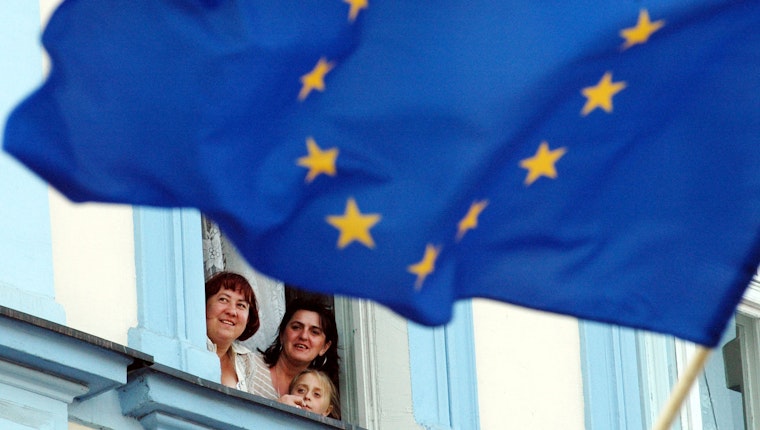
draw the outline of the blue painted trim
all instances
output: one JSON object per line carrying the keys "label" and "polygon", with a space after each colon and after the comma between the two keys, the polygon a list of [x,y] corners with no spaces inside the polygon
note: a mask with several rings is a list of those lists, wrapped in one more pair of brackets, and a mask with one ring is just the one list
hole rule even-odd
{"label": "blue painted trim", "polygon": [[290,407],[275,400],[266,399],[216,384],[209,384],[163,368],[159,365],[140,369],[129,374],[127,384],[119,389],[119,398],[123,414],[136,418],[147,429],[265,429],[270,430],[289,429],[328,429],[361,430],[354,425]]}
{"label": "blue painted trim", "polygon": [[62,326],[53,326],[46,320],[36,320],[9,310],[3,309],[0,314],[0,362],[5,361],[11,362],[40,373],[57,377],[70,381],[76,381],[86,386],[87,390],[84,394],[78,395],[79,399],[88,398],[119,386],[126,382],[126,368],[133,360],[123,348],[120,352],[117,345],[91,335],[87,340],[79,333]]}
{"label": "blue painted trim", "polygon": [[451,407],[451,420],[454,429],[469,430],[476,430],[480,428],[478,392],[472,310],[471,300],[459,301],[455,306],[454,322],[446,328],[446,341],[449,366],[449,372],[448,376]]}
{"label": "blue painted trim", "polygon": [[155,361],[206,379],[217,381],[220,377],[218,358],[206,350],[205,305],[202,247],[200,214],[196,210],[180,209],[134,208],[135,248],[138,309],[138,326],[129,330],[128,339],[130,347],[154,355]]}
{"label": "blue painted trim", "polygon": [[[47,184],[4,153],[0,153],[0,202],[2,202],[3,227],[0,231],[0,258],[3,268],[0,272],[0,302],[5,306],[61,324],[65,322],[64,310],[55,300],[51,228]],[[5,18],[0,29],[0,114],[3,129],[8,113],[28,93],[42,81],[42,51],[39,43],[40,25],[40,12],[38,2],[25,0],[5,0],[0,3],[0,16]]]}
{"label": "blue painted trim", "polygon": [[446,351],[445,329],[441,327],[424,327],[410,321],[408,325],[408,330],[413,408],[415,420],[429,429],[451,429],[450,415],[449,388],[447,375],[448,361]]}
{"label": "blue painted trim", "polygon": [[637,429],[644,428],[639,380],[638,356],[635,330],[585,321],[579,323],[584,398],[585,426],[586,430],[626,429]]}
{"label": "blue painted trim", "polygon": [[451,430],[479,430],[479,420],[472,312],[471,302],[467,300],[456,303],[453,320],[447,326],[430,328],[409,322],[408,328],[413,409],[416,422],[428,429]]}

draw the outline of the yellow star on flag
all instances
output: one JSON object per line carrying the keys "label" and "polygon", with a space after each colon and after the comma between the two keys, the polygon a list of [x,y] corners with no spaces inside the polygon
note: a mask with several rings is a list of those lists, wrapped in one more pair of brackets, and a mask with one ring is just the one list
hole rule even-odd
{"label": "yellow star on flag", "polygon": [[346,205],[344,215],[340,216],[327,216],[326,221],[331,225],[340,231],[337,246],[339,249],[343,249],[354,241],[358,241],[369,248],[374,248],[375,244],[369,230],[380,221],[381,217],[379,214],[362,214],[353,198],[349,198]]}
{"label": "yellow star on flag", "polygon": [[626,40],[621,49],[626,49],[637,44],[642,44],[646,43],[651,35],[663,27],[665,23],[664,20],[659,20],[651,23],[647,9],[642,9],[639,13],[638,20],[635,27],[627,28],[620,31],[620,36]]}
{"label": "yellow star on flag", "polygon": [[417,290],[421,289],[423,283],[426,277],[435,270],[435,263],[440,251],[440,247],[436,247],[430,244],[427,244],[422,260],[415,264],[408,266],[407,271],[417,276],[417,279],[415,283],[415,289]]}
{"label": "yellow star on flag", "polygon": [[476,228],[478,224],[478,217],[488,204],[488,200],[483,200],[474,202],[470,207],[466,215],[462,218],[458,224],[457,241],[461,240],[461,239],[467,231]]}
{"label": "yellow star on flag", "polygon": [[583,88],[581,92],[587,99],[587,100],[581,112],[582,115],[585,116],[596,108],[599,107],[608,113],[612,111],[612,97],[616,94],[624,89],[627,85],[625,81],[616,82],[612,82],[612,76],[611,72],[606,72],[597,85],[589,87]]}
{"label": "yellow star on flag", "polygon": [[349,21],[352,22],[356,19],[359,13],[362,9],[366,9],[368,6],[368,0],[342,0],[346,3],[350,5],[349,17]]}
{"label": "yellow star on flag", "polygon": [[336,176],[336,170],[335,164],[339,151],[337,148],[331,148],[323,151],[317,144],[313,138],[309,137],[306,141],[308,155],[297,159],[297,165],[304,167],[309,169],[305,180],[310,183],[321,173],[331,176]]}
{"label": "yellow star on flag", "polygon": [[312,90],[324,91],[325,86],[324,79],[325,75],[334,67],[334,63],[328,62],[324,57],[319,59],[319,61],[311,71],[301,77],[302,87],[297,98],[301,101],[305,100]]}
{"label": "yellow star on flag", "polygon": [[555,168],[555,164],[566,152],[566,148],[559,148],[554,150],[550,150],[547,142],[543,140],[534,156],[529,158],[523,159],[520,163],[520,167],[529,170],[524,183],[529,186],[540,177],[545,176],[553,179],[557,177],[557,173]]}

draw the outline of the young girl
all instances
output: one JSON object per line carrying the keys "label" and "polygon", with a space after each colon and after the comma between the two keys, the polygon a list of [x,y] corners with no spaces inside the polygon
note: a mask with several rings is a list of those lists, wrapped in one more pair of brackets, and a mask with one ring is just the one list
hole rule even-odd
{"label": "young girl", "polygon": [[292,381],[289,388],[289,394],[282,396],[280,401],[312,412],[331,417],[336,419],[340,419],[340,411],[338,393],[334,385],[326,373],[315,369],[306,369],[298,374]]}

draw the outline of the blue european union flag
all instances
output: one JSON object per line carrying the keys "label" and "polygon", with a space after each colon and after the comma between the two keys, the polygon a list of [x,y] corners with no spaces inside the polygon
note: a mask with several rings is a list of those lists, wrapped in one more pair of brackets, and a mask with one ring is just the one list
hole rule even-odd
{"label": "blue european union flag", "polygon": [[68,0],[59,7],[44,33],[44,43],[52,58],[52,70],[45,84],[14,111],[5,130],[5,149],[72,199],[197,208],[218,222],[253,266],[270,275],[312,290],[369,298],[425,325],[447,322],[455,299],[485,297],[558,313],[666,333],[709,346],[715,345],[760,260],[760,2],[747,0],[581,1],[576,2],[455,0],[423,1],[311,0],[263,2],[240,0],[131,0],[117,4],[96,0]]}

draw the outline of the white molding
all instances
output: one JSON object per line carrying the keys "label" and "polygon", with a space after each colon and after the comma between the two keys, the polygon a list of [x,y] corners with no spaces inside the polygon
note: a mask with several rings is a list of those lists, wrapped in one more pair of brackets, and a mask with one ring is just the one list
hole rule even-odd
{"label": "white molding", "polygon": [[742,341],[742,355],[744,391],[745,419],[747,428],[756,428],[760,423],[760,366],[759,362],[760,352],[760,284],[757,273],[749,285],[738,308],[736,321],[738,333]]}
{"label": "white molding", "polygon": [[336,319],[341,330],[341,340],[344,350],[342,383],[343,419],[368,428],[378,428],[379,420],[378,400],[379,398],[378,385],[376,380],[378,372],[376,360],[376,351],[374,339],[375,327],[375,319],[374,304],[364,300],[350,300],[346,298],[336,297],[335,303],[336,311]]}
{"label": "white molding", "polygon": [[369,429],[421,429],[422,427],[415,421],[412,395],[407,324],[406,320],[381,306],[365,300],[349,300],[336,297],[336,318],[341,329],[341,341],[344,346],[342,385],[344,413],[344,420]]}
{"label": "white molding", "polygon": [[758,283],[756,278],[753,279],[744,294],[742,302],[738,305],[738,311],[753,318],[760,318],[760,283]]}
{"label": "white molding", "polygon": [[[683,353],[679,354],[678,348],[674,346],[674,342],[672,337],[650,332],[642,332],[637,335],[639,346],[639,358],[641,362],[643,383],[642,401],[646,403],[644,408],[647,413],[646,422],[650,424],[654,423],[660,415],[662,406],[666,403],[671,395],[671,390],[677,376],[673,374],[673,365],[675,361],[675,370],[679,372],[683,370],[687,359]],[[681,410],[681,420],[690,419],[691,412],[684,413],[688,408]],[[682,422],[682,427],[694,430],[701,427],[689,427]]]}
{"label": "white molding", "polygon": [[[699,383],[695,381],[690,391],[681,408],[680,417],[681,415],[681,425],[683,429],[694,430],[701,430],[703,427],[701,407],[701,396]],[[675,344],[676,365],[679,379],[683,376],[688,365],[695,355],[696,347],[693,343],[681,341],[676,339]]]}
{"label": "white molding", "polygon": [[756,428],[760,423],[760,368],[758,362],[760,355],[760,322],[757,318],[742,314],[738,314],[736,319],[738,334],[742,341],[741,349],[743,369],[743,393],[745,409],[745,419],[747,428]]}

